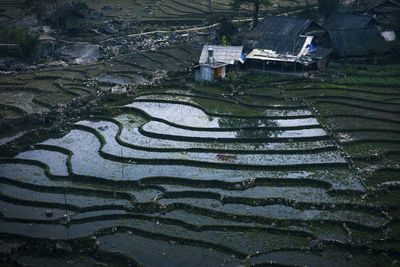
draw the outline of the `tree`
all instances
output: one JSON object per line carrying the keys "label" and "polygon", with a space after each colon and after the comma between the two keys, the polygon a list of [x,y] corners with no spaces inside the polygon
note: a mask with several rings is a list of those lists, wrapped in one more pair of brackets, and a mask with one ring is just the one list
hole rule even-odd
{"label": "tree", "polygon": [[39,23],[41,23],[47,12],[55,10],[58,6],[60,4],[61,0],[26,0],[22,2],[21,7],[35,14],[36,14]]}
{"label": "tree", "polygon": [[332,13],[338,9],[339,1],[340,0],[318,0],[318,2],[319,12],[326,18]]}
{"label": "tree", "polygon": [[[81,18],[79,19],[78,19],[77,23],[79,26],[79,31],[82,35],[86,35],[88,31],[90,24],[86,18],[93,10],[94,9],[89,8],[89,7],[86,3],[79,1],[73,1],[72,4],[73,10],[76,15],[77,16]],[[79,14],[80,16],[77,15]]]}
{"label": "tree", "polygon": [[28,61],[32,59],[36,47],[39,43],[39,40],[40,34],[36,33],[29,33],[29,29],[19,28],[15,28],[17,29],[13,29],[13,36],[15,41],[18,45],[19,55],[23,60]]}
{"label": "tree", "polygon": [[232,5],[234,10],[238,10],[242,4],[252,4],[254,8],[253,15],[253,29],[258,24],[258,20],[260,8],[261,5],[267,6],[270,5],[270,1],[268,0],[234,0]]}
{"label": "tree", "polygon": [[311,6],[309,0],[305,0],[304,3],[305,8],[304,9],[304,13],[307,17],[311,17]]}
{"label": "tree", "polygon": [[232,42],[234,36],[238,31],[234,23],[232,22],[231,17],[227,16],[222,16],[217,19],[217,23],[219,23],[219,27],[217,31],[218,39],[222,41],[225,36],[225,41],[228,42]]}

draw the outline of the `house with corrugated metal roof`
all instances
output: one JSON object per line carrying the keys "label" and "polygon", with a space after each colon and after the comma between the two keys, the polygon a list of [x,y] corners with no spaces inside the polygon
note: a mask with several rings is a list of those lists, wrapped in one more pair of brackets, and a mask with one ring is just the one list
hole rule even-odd
{"label": "house with corrugated metal roof", "polygon": [[[400,35],[400,1],[386,0],[368,8],[367,14],[372,15],[376,21],[377,25],[382,29],[382,36],[388,41],[393,41],[396,39],[396,35]],[[387,35],[389,38],[386,38]],[[390,35],[393,37],[389,37]]]}
{"label": "house with corrugated metal roof", "polygon": [[319,29],[320,27],[310,19],[296,18],[292,18],[284,16],[278,16],[266,15],[260,23],[250,32],[248,37],[259,37],[258,34],[270,34],[293,35],[307,35],[307,33],[311,32],[316,29]]}
{"label": "house with corrugated metal roof", "polygon": [[391,42],[396,40],[400,34],[400,0],[357,0],[356,3],[356,8],[359,12],[370,16],[374,18],[376,24],[380,29],[382,37],[387,41]]}
{"label": "house with corrugated metal roof", "polygon": [[314,36],[314,42],[319,46],[319,41],[323,39],[326,35],[326,31],[321,28],[318,24],[313,21],[309,19],[299,18],[292,18],[284,16],[276,16],[266,15],[260,23],[250,32],[246,36],[248,40],[253,41],[258,41],[264,39],[266,35],[296,36],[302,35],[309,36]]}
{"label": "house with corrugated metal roof", "polygon": [[373,16],[367,15],[356,14],[348,13],[334,12],[320,25],[326,30],[337,30],[358,29],[372,27],[376,24],[375,23]]}
{"label": "house with corrugated metal roof", "polygon": [[332,43],[332,47],[334,51],[337,56],[346,57],[369,56],[367,55],[383,53],[386,51],[385,46],[384,40],[379,32],[376,28],[365,28],[363,29],[333,30],[330,30],[329,33]]}
{"label": "house with corrugated metal roof", "polygon": [[246,58],[246,64],[250,70],[257,71],[299,72],[311,69],[325,69],[329,60],[330,50],[321,46],[327,36],[326,31],[310,19],[292,18],[281,16],[273,16],[267,15],[257,26],[254,30],[247,34],[247,39],[253,49]]}
{"label": "house with corrugated metal roof", "polygon": [[367,56],[371,54],[385,53],[385,43],[383,38],[378,30],[375,26],[375,21],[373,17],[374,16],[345,13],[333,12],[321,26],[328,31],[332,48],[336,56],[345,57]]}
{"label": "house with corrugated metal roof", "polygon": [[202,51],[199,61],[199,65],[200,69],[195,72],[195,80],[214,81],[223,78],[225,78],[227,71],[233,70],[238,67],[238,64],[244,63],[243,46],[233,46],[211,45],[204,45]]}
{"label": "house with corrugated metal roof", "polygon": [[312,42],[314,37],[313,36],[297,35],[288,35],[266,34],[263,40],[259,41],[255,44],[255,47],[245,59],[250,70],[257,71],[303,72],[312,69],[317,69],[324,70],[327,65],[331,51],[330,49],[314,46]]}
{"label": "house with corrugated metal roof", "polygon": [[[376,8],[387,8],[392,9],[397,7],[400,5],[400,1],[398,0],[357,0],[355,4],[358,11],[366,14],[370,14],[373,9]],[[393,10],[387,10],[390,12]]]}

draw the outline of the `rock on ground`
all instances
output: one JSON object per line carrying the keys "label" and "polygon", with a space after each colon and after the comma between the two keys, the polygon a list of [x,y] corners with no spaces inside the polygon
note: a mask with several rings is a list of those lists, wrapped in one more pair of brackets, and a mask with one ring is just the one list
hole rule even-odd
{"label": "rock on ground", "polygon": [[71,61],[76,64],[85,64],[97,61],[100,56],[99,47],[98,45],[92,44],[74,44],[70,45],[67,45],[60,48],[59,51],[60,59],[67,61]]}

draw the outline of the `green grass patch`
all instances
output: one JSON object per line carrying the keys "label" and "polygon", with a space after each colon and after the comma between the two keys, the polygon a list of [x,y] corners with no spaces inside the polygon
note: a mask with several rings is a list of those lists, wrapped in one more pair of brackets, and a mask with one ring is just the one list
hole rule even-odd
{"label": "green grass patch", "polygon": [[388,77],[392,76],[397,77],[400,75],[400,65],[396,64],[388,65],[372,65],[360,64],[346,63],[344,64],[336,65],[332,67],[328,67],[330,71],[337,71],[348,75],[357,76],[367,76]]}
{"label": "green grass patch", "polygon": [[354,84],[361,85],[367,85],[388,86],[400,86],[400,75],[399,75],[395,77],[386,77],[366,76],[349,76],[336,80],[340,83]]}
{"label": "green grass patch", "polygon": [[69,95],[71,94],[64,93],[58,92],[60,93],[55,93],[43,94],[36,97],[39,101],[46,103],[50,105],[63,104],[70,102],[75,96]]}
{"label": "green grass patch", "polygon": [[371,117],[375,117],[378,119],[386,119],[400,122],[400,118],[399,114],[392,113],[386,112],[382,112],[369,109],[368,106],[363,107],[361,108],[348,106],[340,104],[326,103],[316,103],[315,106],[321,114],[326,116],[329,115],[342,115],[346,114],[349,115],[353,115],[357,114],[359,115]]}
{"label": "green grass patch", "polygon": [[44,91],[60,91],[60,89],[55,85],[55,81],[54,80],[50,80],[47,79],[43,80],[31,80],[24,84],[26,85],[23,87],[34,88]]}
{"label": "green grass patch", "polygon": [[350,157],[361,157],[378,156],[385,157],[384,154],[385,153],[389,151],[400,151],[400,143],[397,144],[393,143],[383,143],[378,141],[376,142],[359,143],[355,144],[346,144],[343,146],[344,150],[348,153]]}

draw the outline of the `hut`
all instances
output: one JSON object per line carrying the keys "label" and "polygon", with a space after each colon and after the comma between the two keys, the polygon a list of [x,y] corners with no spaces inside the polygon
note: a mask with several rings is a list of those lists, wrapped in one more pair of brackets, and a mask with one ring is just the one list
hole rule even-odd
{"label": "hut", "polygon": [[328,62],[331,51],[327,48],[323,48],[323,45],[328,43],[329,39],[327,33],[321,26],[309,19],[299,18],[291,18],[284,16],[276,16],[266,15],[262,21],[254,29],[246,35],[248,42],[253,49],[246,58],[246,66],[253,71],[262,71],[297,72],[304,71],[310,69],[325,69]]}
{"label": "hut", "polygon": [[308,36],[312,36],[315,38],[313,40],[314,44],[318,45],[322,44],[327,36],[326,31],[323,29],[316,23],[309,19],[297,18],[291,18],[284,16],[276,16],[266,15],[260,23],[250,32],[246,36],[248,41],[259,41],[264,39],[268,36],[277,36],[281,35],[286,36],[297,36],[301,35]]}
{"label": "hut", "polygon": [[316,47],[313,43],[313,36],[296,35],[289,35],[265,34],[264,39],[256,43],[254,48],[246,58],[246,64],[251,71],[264,71],[295,72],[304,72],[305,70],[314,69],[324,70],[326,68],[331,51],[332,50],[320,47]]}
{"label": "hut", "polygon": [[238,70],[239,63],[244,63],[243,46],[231,46],[209,45],[204,45],[202,51],[199,61],[199,65],[200,69],[196,71],[195,76],[196,80],[202,80],[211,82],[225,77],[227,71]]}
{"label": "hut", "polygon": [[384,40],[379,32],[376,28],[367,28],[363,29],[358,29],[340,30],[336,31],[334,30],[330,30],[329,33],[332,43],[332,45],[335,55],[342,57],[350,57],[369,56],[373,54],[380,54],[386,51],[385,47]]}
{"label": "hut", "polygon": [[358,29],[372,27],[376,24],[375,23],[373,16],[369,15],[354,14],[350,13],[333,12],[321,25],[325,30],[341,30]]}
{"label": "hut", "polygon": [[385,43],[383,38],[375,26],[376,20],[370,15],[364,15],[334,12],[328,18],[322,25],[323,28],[327,30],[330,38],[330,46],[334,52],[333,54],[338,57],[351,57],[368,56],[368,55],[384,53],[386,51],[385,47]]}
{"label": "hut", "polygon": [[379,26],[385,31],[389,31],[393,30],[395,33],[400,34],[400,2],[390,1],[392,0],[386,0],[379,4],[372,7],[368,9],[368,14],[372,15],[376,21]]}
{"label": "hut", "polygon": [[295,35],[307,35],[315,30],[320,29],[320,27],[310,19],[296,18],[291,18],[284,16],[276,16],[266,15],[263,19],[248,35],[248,37],[259,37],[259,35],[270,34]]}
{"label": "hut", "polygon": [[[385,9],[389,8],[390,9],[400,5],[400,1],[398,0],[356,0],[355,5],[357,10],[362,13],[369,14],[376,8],[379,10]],[[391,10],[387,10],[391,12],[393,11]]]}

